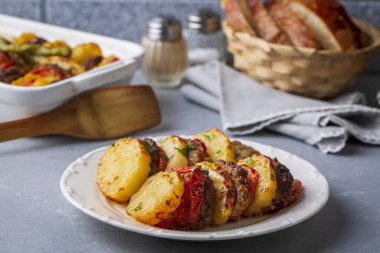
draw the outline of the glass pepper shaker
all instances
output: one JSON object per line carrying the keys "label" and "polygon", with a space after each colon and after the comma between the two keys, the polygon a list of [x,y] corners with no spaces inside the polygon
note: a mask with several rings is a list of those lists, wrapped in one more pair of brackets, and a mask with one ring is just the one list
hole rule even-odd
{"label": "glass pepper shaker", "polygon": [[221,28],[221,23],[219,14],[209,9],[201,9],[195,13],[188,16],[187,21],[187,29],[183,32],[188,44],[188,56],[189,60],[192,65],[197,64],[203,63],[210,60],[219,60],[224,62],[226,57],[225,49],[226,47],[226,42],[224,34]]}
{"label": "glass pepper shaker", "polygon": [[176,18],[169,16],[159,16],[151,20],[148,25],[148,30],[141,41],[145,51],[142,68],[145,75],[151,85],[161,87],[175,87],[179,85],[187,66],[187,46],[185,41],[182,36],[182,31],[180,22]]}

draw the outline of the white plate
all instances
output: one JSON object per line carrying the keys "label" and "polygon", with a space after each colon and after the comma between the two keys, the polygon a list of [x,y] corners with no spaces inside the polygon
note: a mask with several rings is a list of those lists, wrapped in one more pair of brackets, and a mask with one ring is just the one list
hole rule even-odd
{"label": "white plate", "polygon": [[[234,223],[228,223],[222,226],[211,226],[205,229],[197,231],[176,231],[152,227],[136,221],[125,213],[125,205],[118,204],[107,199],[101,194],[96,185],[96,179],[97,165],[98,161],[108,147],[99,148],[79,158],[66,169],[61,179],[60,184],[61,190],[66,199],[72,204],[83,212],[101,221],[126,230],[157,237],[181,240],[190,240],[201,241],[234,239],[260,235],[284,229],[297,224],[309,218],[319,211],[327,202],[329,195],[329,187],[326,179],[313,165],[297,156],[276,148],[250,141],[238,140],[243,143],[253,147],[268,156],[275,157],[289,168],[294,177],[302,181],[304,188],[304,196],[291,206],[275,214],[266,216],[259,218],[246,218]],[[164,137],[156,137],[155,140],[158,141]]]}

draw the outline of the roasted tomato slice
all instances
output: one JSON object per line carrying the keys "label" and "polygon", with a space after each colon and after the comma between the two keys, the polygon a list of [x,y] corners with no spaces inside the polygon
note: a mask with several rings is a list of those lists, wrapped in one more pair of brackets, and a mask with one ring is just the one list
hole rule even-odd
{"label": "roasted tomato slice", "polygon": [[30,71],[25,75],[12,82],[13,85],[22,86],[42,86],[50,84],[59,81],[63,79],[61,73],[60,75],[59,71],[51,67],[42,66]]}
{"label": "roasted tomato slice", "polygon": [[115,56],[111,55],[112,56],[104,57],[98,66],[100,67],[114,62],[119,61],[119,58]]}
{"label": "roasted tomato slice", "polygon": [[201,209],[202,204],[204,199],[204,194],[205,178],[203,173],[199,167],[196,167],[193,171],[190,178],[190,199],[190,211],[188,220],[190,224],[192,224],[196,223],[200,215]]}
{"label": "roasted tomato slice", "polygon": [[296,179],[294,181],[293,179],[292,192],[292,196],[291,200],[288,205],[294,203],[303,193],[303,189],[302,182],[300,180]]}
{"label": "roasted tomato slice", "polygon": [[41,67],[34,70],[30,71],[31,74],[40,76],[41,77],[47,77],[52,76],[56,78],[57,79],[61,79],[62,77],[60,73],[56,70],[52,68],[48,67]]}
{"label": "roasted tomato slice", "polygon": [[9,68],[14,66],[13,62],[7,57],[4,53],[0,52],[0,70],[5,70]]}
{"label": "roasted tomato slice", "polygon": [[203,171],[198,167],[183,166],[172,168],[180,173],[183,178],[185,182],[184,188],[184,192],[182,196],[181,203],[176,211],[177,215],[176,220],[176,229],[190,230],[196,228],[194,227],[198,222],[201,215],[201,209],[204,198],[205,180],[205,176]]}

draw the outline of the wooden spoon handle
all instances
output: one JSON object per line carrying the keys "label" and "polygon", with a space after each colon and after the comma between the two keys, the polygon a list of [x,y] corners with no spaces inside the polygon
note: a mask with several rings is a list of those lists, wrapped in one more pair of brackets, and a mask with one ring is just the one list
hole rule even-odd
{"label": "wooden spoon handle", "polygon": [[48,116],[45,114],[40,115],[29,118],[13,121],[2,123],[0,123],[0,142],[11,140],[24,137],[38,136],[41,135],[58,133],[59,131],[56,126],[61,126],[57,122],[53,122],[57,119],[54,117]]}
{"label": "wooden spoon handle", "polygon": [[45,133],[46,129],[42,127],[41,129],[39,122],[38,124],[38,117],[33,117],[31,118],[23,119],[4,123],[0,123],[0,142],[11,140],[23,137],[36,136]]}

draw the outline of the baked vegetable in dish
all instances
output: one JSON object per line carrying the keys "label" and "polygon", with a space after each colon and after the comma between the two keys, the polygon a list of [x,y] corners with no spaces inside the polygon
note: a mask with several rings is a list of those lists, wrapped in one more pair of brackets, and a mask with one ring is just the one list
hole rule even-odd
{"label": "baked vegetable in dish", "polygon": [[118,60],[117,56],[104,56],[99,46],[94,43],[87,43],[78,45],[72,48],[64,41],[48,41],[32,33],[24,33],[10,41],[0,37],[0,82],[4,82],[12,85],[28,87],[36,87],[48,85],[82,73],[89,70],[109,64]]}
{"label": "baked vegetable in dish", "polygon": [[[128,204],[126,212],[138,221],[150,225],[168,229],[183,230],[195,230],[202,229],[210,225],[222,225],[230,221],[236,221],[243,218],[264,215],[276,212],[294,203],[303,193],[302,182],[294,179],[289,169],[275,158],[271,158],[262,154],[257,150],[237,141],[232,141],[218,129],[212,129],[201,133],[189,139],[170,135],[157,144],[153,139],[148,138],[140,139],[123,139],[118,141],[108,149],[100,161],[97,176],[97,184],[104,195],[118,202]],[[228,160],[219,157],[229,158]]]}

